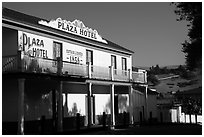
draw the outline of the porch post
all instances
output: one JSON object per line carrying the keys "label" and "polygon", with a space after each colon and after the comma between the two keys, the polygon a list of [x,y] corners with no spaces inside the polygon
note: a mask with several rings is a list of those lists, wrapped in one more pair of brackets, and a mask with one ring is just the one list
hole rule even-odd
{"label": "porch post", "polygon": [[129,112],[130,120],[130,124],[133,124],[134,123],[133,114],[133,90],[132,86],[127,87],[129,88]]}
{"label": "porch post", "polygon": [[92,77],[91,72],[91,62],[88,62],[88,78],[91,78]]}
{"label": "porch post", "polygon": [[58,96],[59,94],[58,99],[58,103],[57,107],[59,108],[57,110],[58,112],[57,111],[58,115],[57,124],[58,122],[57,126],[57,130],[58,132],[62,132],[63,130],[63,120],[62,115],[63,117],[62,112],[62,106],[63,108],[62,102],[63,104],[62,99],[62,95],[63,85],[63,81],[60,81],[58,87],[59,85],[58,90]]}
{"label": "porch post", "polygon": [[18,51],[17,54],[17,70],[21,72],[24,72],[25,68],[24,63],[23,56],[21,51]]}
{"label": "porch post", "polygon": [[57,57],[57,75],[61,75],[62,73],[62,69],[63,65],[62,62],[62,58],[61,57]]}
{"label": "porch post", "polygon": [[130,82],[132,79],[132,70],[130,69],[128,69],[129,76],[128,77]]}
{"label": "porch post", "polygon": [[87,102],[88,116],[87,114],[88,118],[88,125],[86,126],[90,127],[92,124],[92,117],[93,119],[92,114],[92,107],[91,102],[92,88],[92,83],[88,83],[88,87],[87,96]]}
{"label": "porch post", "polygon": [[115,123],[115,119],[114,106],[114,84],[111,84],[110,87],[110,93],[111,107],[111,125],[114,130]]}
{"label": "porch post", "polygon": [[111,80],[114,80],[114,70],[112,64],[110,67],[109,65],[110,71],[110,76]]}
{"label": "porch post", "polygon": [[147,72],[146,71],[142,72],[144,73],[144,83],[147,83]]}
{"label": "porch post", "polygon": [[68,115],[68,100],[67,96],[68,98],[68,93],[65,93],[65,101],[63,113],[64,113],[64,117],[67,117]]}
{"label": "porch post", "polygon": [[23,135],[24,133],[24,97],[25,83],[25,79],[23,78],[19,78],[18,81],[18,91],[19,89],[18,93],[19,91],[18,96],[18,134]]}
{"label": "porch post", "polygon": [[149,86],[145,85],[145,119],[147,122],[148,118],[148,94],[147,93],[148,87]]}

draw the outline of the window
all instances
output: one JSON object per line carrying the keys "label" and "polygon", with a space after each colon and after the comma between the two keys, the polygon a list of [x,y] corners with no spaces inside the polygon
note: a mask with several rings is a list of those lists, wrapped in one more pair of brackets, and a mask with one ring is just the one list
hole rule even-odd
{"label": "window", "polygon": [[111,64],[115,70],[116,68],[117,70],[116,57],[117,56],[111,55],[111,56]]}
{"label": "window", "polygon": [[117,69],[116,56],[112,55],[111,56],[111,65],[112,65],[114,70],[114,74],[117,74],[117,70],[115,69]]}
{"label": "window", "polygon": [[86,50],[86,64],[88,64],[88,62],[91,62],[91,65],[93,65],[93,51],[89,50]]}
{"label": "window", "polygon": [[127,73],[127,71],[126,73],[127,69],[127,62],[126,58],[123,58],[122,56],[122,70],[124,70],[123,73],[126,77]]}
{"label": "window", "polygon": [[122,70],[127,70],[127,62],[126,58],[123,58],[122,56]]}
{"label": "window", "polygon": [[53,43],[53,58],[55,61],[53,62],[53,66],[57,66],[57,61],[56,61],[58,57],[60,57],[61,61],[62,59],[62,43],[54,42]]}
{"label": "window", "polygon": [[58,57],[62,57],[62,43],[54,42],[53,45],[53,59],[56,59]]}

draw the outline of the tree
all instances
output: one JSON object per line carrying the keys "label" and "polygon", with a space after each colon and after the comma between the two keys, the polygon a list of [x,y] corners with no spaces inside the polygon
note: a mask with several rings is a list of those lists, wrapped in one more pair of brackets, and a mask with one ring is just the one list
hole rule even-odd
{"label": "tree", "polygon": [[202,64],[202,2],[181,2],[177,3],[173,3],[176,5],[177,9],[175,10],[175,14],[179,15],[178,21],[184,20],[189,21],[189,24],[187,25],[189,28],[189,30],[188,35],[189,39],[188,41],[186,40],[183,44],[182,42],[183,47],[182,51],[185,53],[187,69],[191,70],[195,70],[197,68],[201,68]]}
{"label": "tree", "polygon": [[162,73],[160,72],[161,70],[158,64],[154,67],[155,66],[150,67],[150,72],[151,74],[155,74],[156,75]]}
{"label": "tree", "polygon": [[151,82],[154,86],[158,85],[160,82],[157,77],[153,74],[149,74],[147,77],[147,80]]}

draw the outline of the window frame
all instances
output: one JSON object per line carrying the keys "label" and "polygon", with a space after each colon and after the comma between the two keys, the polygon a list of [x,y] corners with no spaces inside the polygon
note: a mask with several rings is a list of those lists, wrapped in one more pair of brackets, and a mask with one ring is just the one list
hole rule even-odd
{"label": "window frame", "polygon": [[87,65],[89,61],[90,62],[89,60],[88,62],[88,53],[91,53],[91,61],[91,65],[93,65],[93,50],[86,49],[86,63]]}
{"label": "window frame", "polygon": [[[57,67],[57,58],[59,57],[61,61],[63,57],[62,49],[63,43],[58,42],[54,41],[53,42],[53,61],[54,59],[53,63],[53,67]],[[57,48],[60,48],[60,51],[56,51],[57,47],[56,44],[60,46]],[[58,52],[60,52],[60,56],[57,56]]]}
{"label": "window frame", "polygon": [[[128,71],[127,70],[127,58],[122,57],[122,70]],[[124,63],[123,61],[125,61],[125,65]],[[125,69],[124,67],[125,66]]]}
{"label": "window frame", "polygon": [[[111,55],[111,66],[113,66],[113,69],[117,69],[117,59],[115,55]],[[113,57],[114,59],[114,66],[113,63]]]}

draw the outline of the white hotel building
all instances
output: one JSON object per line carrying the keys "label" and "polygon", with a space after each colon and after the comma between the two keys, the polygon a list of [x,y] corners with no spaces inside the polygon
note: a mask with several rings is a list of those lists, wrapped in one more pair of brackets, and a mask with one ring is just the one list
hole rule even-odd
{"label": "white hotel building", "polygon": [[43,115],[46,120],[53,119],[58,132],[66,130],[66,125],[70,125],[68,118],[74,116],[78,113],[84,118],[82,125],[90,127],[94,125],[100,124],[99,118],[104,112],[110,116],[110,126],[113,127],[120,121],[119,115],[125,111],[129,113],[129,123],[133,124],[135,119],[133,113],[134,104],[132,99],[133,91],[132,84],[146,87],[146,71],[142,71],[132,72],[132,56],[133,52],[110,41],[100,36],[97,31],[87,27],[80,21],[76,20],[72,22],[64,20],[60,18],[49,21],[21,13],[6,8],[2,8],[2,13],[2,102],[2,112],[3,130],[9,130],[13,122],[13,130],[20,134],[26,133],[26,125],[30,122],[39,120]]}

